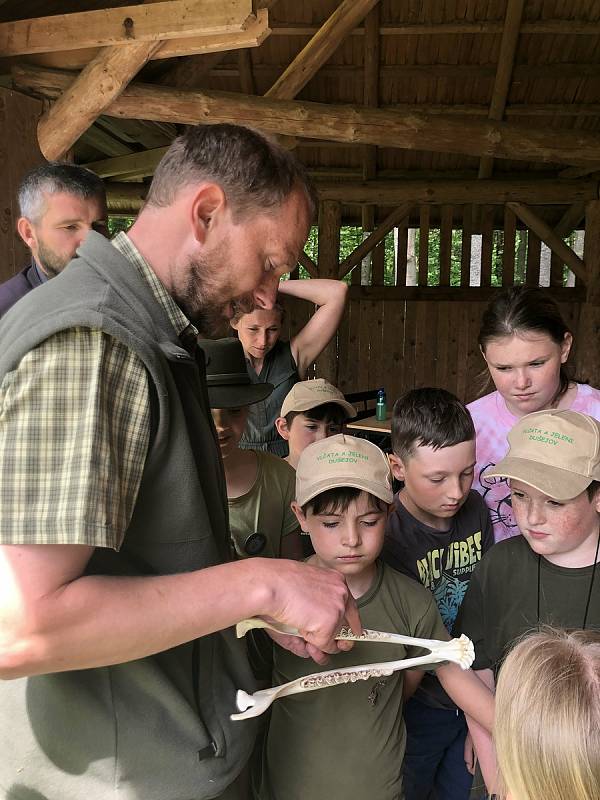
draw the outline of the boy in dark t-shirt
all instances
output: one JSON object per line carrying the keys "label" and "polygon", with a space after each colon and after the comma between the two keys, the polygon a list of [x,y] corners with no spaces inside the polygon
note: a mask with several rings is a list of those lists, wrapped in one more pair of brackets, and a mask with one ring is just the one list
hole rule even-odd
{"label": "boy in dark t-shirt", "polygon": [[[546,625],[569,630],[600,630],[600,421],[571,409],[533,412],[522,417],[508,434],[509,452],[487,475],[509,479],[512,507],[521,535],[498,543],[476,568],[455,627],[472,639],[475,647],[474,667],[484,681],[493,688],[495,677],[503,661],[520,636]],[[473,728],[481,766],[490,791],[495,787],[496,770],[491,738]]]}
{"label": "boy in dark t-shirt", "polygon": [[[421,583],[432,592],[446,628],[451,631],[475,566],[493,543],[493,533],[488,510],[480,495],[471,489],[475,460],[475,431],[469,412],[456,397],[443,389],[423,388],[407,392],[395,403],[392,422],[392,454],[390,458],[393,475],[404,484],[394,499],[394,508],[388,519],[382,559],[391,566]],[[465,763],[466,722],[464,716],[446,694],[434,674],[427,673],[405,707],[407,738],[404,772],[404,785],[407,800],[422,800],[434,791],[446,800],[467,800],[473,778]]]}

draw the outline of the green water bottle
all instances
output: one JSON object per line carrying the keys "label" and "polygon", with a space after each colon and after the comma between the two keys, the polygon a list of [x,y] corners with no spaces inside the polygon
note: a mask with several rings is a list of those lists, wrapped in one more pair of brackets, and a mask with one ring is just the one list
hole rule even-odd
{"label": "green water bottle", "polygon": [[378,391],[375,412],[377,421],[385,421],[387,417],[386,398],[385,390],[383,388]]}

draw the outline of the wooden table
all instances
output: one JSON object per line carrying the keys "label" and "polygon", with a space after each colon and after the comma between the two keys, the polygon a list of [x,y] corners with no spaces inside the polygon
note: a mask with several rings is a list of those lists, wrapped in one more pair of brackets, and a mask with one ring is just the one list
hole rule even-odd
{"label": "wooden table", "polygon": [[387,414],[385,421],[377,420],[375,415],[363,418],[354,422],[350,422],[346,424],[346,428],[351,431],[354,430],[360,430],[383,434],[391,433],[391,425],[392,413],[390,410]]}

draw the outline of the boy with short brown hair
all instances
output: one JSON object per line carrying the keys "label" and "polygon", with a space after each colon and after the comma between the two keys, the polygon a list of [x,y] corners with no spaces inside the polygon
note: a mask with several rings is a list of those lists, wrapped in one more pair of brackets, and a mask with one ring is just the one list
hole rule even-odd
{"label": "boy with short brown hair", "polygon": [[[371,442],[341,434],[315,443],[302,452],[296,475],[296,500],[292,506],[304,532],[309,533],[316,552],[308,563],[342,573],[357,603],[364,628],[432,639],[449,639],[430,592],[379,561],[389,504],[393,498],[389,465],[383,452]],[[402,796],[402,765],[405,737],[402,715],[404,672],[396,672],[385,678],[372,678],[277,700],[272,707],[270,724],[263,754],[263,772],[254,796],[263,800],[282,798],[286,800],[369,800],[400,800]],[[469,671],[448,662],[437,669],[441,681],[454,696],[490,730],[493,722],[493,697],[487,688]],[[421,650],[400,645],[357,641],[351,651],[333,656],[326,670],[422,655]],[[275,646],[273,683],[277,685],[314,672],[314,665]]]}
{"label": "boy with short brown hair", "polygon": [[[392,424],[392,454],[390,458],[393,475],[404,484],[394,499],[394,505],[387,524],[383,560],[396,569],[422,583],[433,595],[447,630],[451,631],[475,566],[494,542],[489,512],[481,496],[471,489],[475,460],[475,429],[468,410],[453,394],[439,388],[421,388],[406,392],[394,405]],[[445,800],[467,800],[471,788],[473,761],[465,762],[467,724],[464,716],[443,689],[435,675],[426,672],[414,695],[406,704],[404,712],[407,731],[407,744],[405,760],[405,791],[407,800],[421,800],[434,791]]]}
{"label": "boy with short brown hair", "polygon": [[278,431],[282,438],[288,441],[289,454],[285,459],[295,470],[302,452],[307,446],[318,440],[341,433],[344,424],[348,419],[356,416],[356,410],[344,397],[338,389],[323,379],[313,379],[296,383],[284,399],[280,414],[275,423]]}

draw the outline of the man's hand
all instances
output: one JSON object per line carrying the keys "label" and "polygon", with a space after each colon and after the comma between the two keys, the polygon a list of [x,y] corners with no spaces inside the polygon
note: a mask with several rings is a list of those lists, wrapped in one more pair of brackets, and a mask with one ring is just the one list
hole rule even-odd
{"label": "man's hand", "polygon": [[295,637],[286,637],[276,634],[273,638],[288,649],[302,657],[310,657],[320,664],[326,663],[326,654],[350,650],[354,643],[334,640],[341,627],[348,626],[357,634],[363,633],[360,618],[355,602],[342,575],[333,570],[290,561],[277,561],[277,577],[274,582],[269,604],[263,615],[297,629],[305,642]]}

